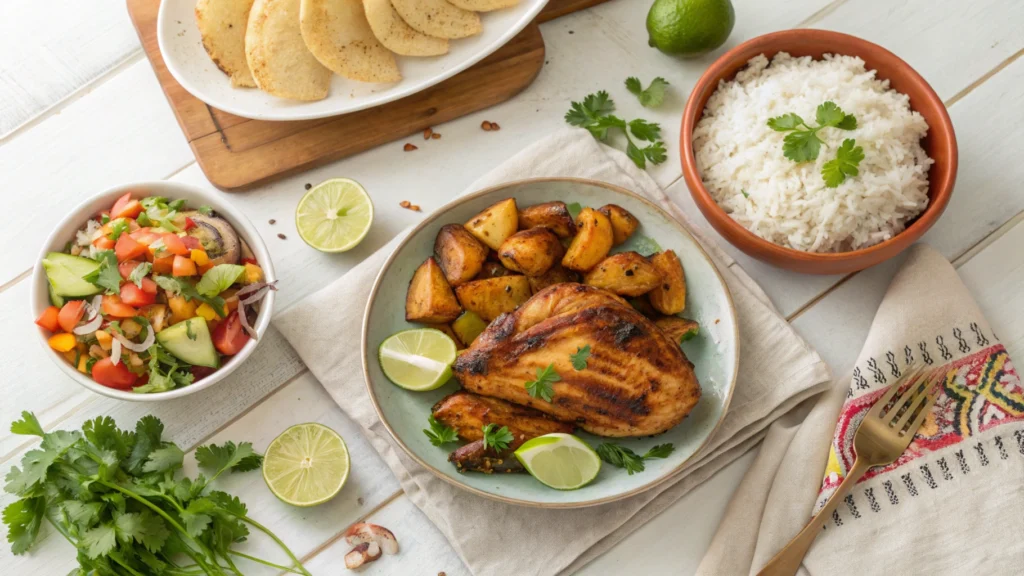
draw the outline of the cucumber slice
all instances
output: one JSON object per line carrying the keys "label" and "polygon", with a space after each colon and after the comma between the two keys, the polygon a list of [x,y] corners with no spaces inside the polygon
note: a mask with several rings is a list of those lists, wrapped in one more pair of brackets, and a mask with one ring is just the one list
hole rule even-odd
{"label": "cucumber slice", "polygon": [[206,320],[202,317],[197,316],[173,325],[156,334],[156,340],[173,355],[183,361],[193,365],[214,368],[219,368],[219,356],[214,346]]}
{"label": "cucumber slice", "polygon": [[53,285],[48,282],[48,292],[50,301],[53,306],[60,308],[65,304],[65,299],[56,293],[53,287]]}
{"label": "cucumber slice", "polygon": [[51,252],[41,261],[54,294],[62,297],[79,298],[95,295],[100,292],[103,288],[83,279],[100,268],[100,263],[91,259],[58,252]]}

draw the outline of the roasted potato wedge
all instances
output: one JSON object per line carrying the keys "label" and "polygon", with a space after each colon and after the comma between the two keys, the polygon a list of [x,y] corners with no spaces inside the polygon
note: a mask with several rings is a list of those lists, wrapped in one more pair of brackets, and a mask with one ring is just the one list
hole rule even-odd
{"label": "roasted potato wedge", "polygon": [[455,286],[470,281],[480,272],[487,257],[489,249],[464,227],[457,224],[450,224],[442,227],[436,237],[434,248],[434,254],[449,284]]}
{"label": "roasted potato wedge", "polygon": [[619,206],[614,204],[608,204],[598,209],[598,211],[604,214],[609,218],[613,232],[613,239],[614,245],[619,245],[626,241],[634,232],[639,225],[639,221],[630,212]]}
{"label": "roasted potato wedge", "polygon": [[576,271],[569,270],[556,263],[546,272],[540,276],[528,277],[532,292],[536,293],[545,288],[552,285],[568,282],[579,282],[579,275]]}
{"label": "roasted potato wedge", "polygon": [[499,263],[501,262],[496,262],[488,260],[484,262],[481,270],[475,278],[477,280],[498,277],[514,274]]}
{"label": "roasted potato wedge", "polygon": [[556,235],[546,228],[532,228],[515,233],[507,238],[500,247],[497,253],[503,266],[509,270],[531,276],[538,276],[543,274],[562,258],[564,249]]}
{"label": "roasted potato wedge", "polygon": [[654,320],[655,325],[659,327],[665,334],[675,341],[681,343],[691,339],[699,334],[699,324],[695,321],[675,316],[662,316]]}
{"label": "roasted potato wedge", "polygon": [[580,213],[576,222],[578,233],[573,239],[562,260],[563,267],[579,271],[586,271],[594,267],[606,257],[612,246],[613,240],[613,231],[608,216],[590,208],[584,208]]}
{"label": "roasted potato wedge", "polygon": [[515,198],[508,198],[489,207],[468,221],[465,226],[474,236],[484,244],[492,249],[497,250],[506,239],[518,230],[518,213]]}
{"label": "roasted potato wedge", "polygon": [[642,256],[635,252],[624,252],[607,257],[595,267],[583,275],[583,283],[610,291],[618,295],[633,297],[647,293],[656,288],[662,283],[662,275],[652,263]]}
{"label": "roasted potato wedge", "polygon": [[454,322],[451,324],[436,324],[428,325],[428,327],[436,329],[448,335],[455,343],[457,350],[461,350],[466,347],[453,329]]}
{"label": "roasted potato wedge", "polygon": [[532,296],[528,280],[525,276],[513,275],[481,280],[475,280],[456,287],[456,294],[465,309],[474,312],[484,320],[490,322],[500,315],[514,310]]}
{"label": "roasted potato wedge", "polygon": [[459,341],[466,346],[470,346],[475,339],[487,328],[488,323],[473,311],[466,311],[455,320],[451,326]]}
{"label": "roasted potato wedge", "polygon": [[660,312],[667,315],[677,314],[685,310],[686,296],[686,284],[684,271],[680,260],[672,250],[667,250],[651,256],[649,260],[662,275],[663,281],[660,286],[648,293],[648,297],[652,306]]}
{"label": "roasted potato wedge", "polygon": [[445,277],[443,272],[433,257],[429,257],[415,272],[408,288],[406,304],[406,320],[435,324],[450,322],[455,319],[462,313],[462,309]]}
{"label": "roasted potato wedge", "polygon": [[555,201],[529,206],[519,211],[518,218],[520,231],[535,228],[547,228],[560,238],[567,238],[576,235],[576,226],[565,203],[561,201]]}

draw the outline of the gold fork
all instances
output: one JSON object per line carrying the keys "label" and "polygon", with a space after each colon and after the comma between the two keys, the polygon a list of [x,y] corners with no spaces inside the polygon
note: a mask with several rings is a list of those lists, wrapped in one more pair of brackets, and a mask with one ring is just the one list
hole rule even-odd
{"label": "gold fork", "polygon": [[[871,408],[855,432],[853,445],[857,456],[849,472],[818,514],[759,572],[757,576],[790,576],[796,574],[802,561],[822,527],[855,484],[871,467],[890,464],[902,455],[929,413],[941,389],[935,386],[935,376],[941,373],[941,369],[925,370],[919,367],[910,371],[895,383],[890,388]],[[907,385],[905,391],[900,395],[900,389]]]}

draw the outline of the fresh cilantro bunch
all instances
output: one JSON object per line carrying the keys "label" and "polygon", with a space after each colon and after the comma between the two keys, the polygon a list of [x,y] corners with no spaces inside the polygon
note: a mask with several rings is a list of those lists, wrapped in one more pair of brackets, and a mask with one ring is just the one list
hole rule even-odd
{"label": "fresh cilantro bunch", "polygon": [[[22,418],[11,425],[11,433],[42,437],[39,447],[24,454],[21,468],[13,467],[7,475],[5,490],[20,498],[2,510],[13,554],[26,553],[36,540],[43,523],[48,523],[77,549],[78,569],[71,574],[136,575],[242,575],[233,558],[243,558],[289,573],[309,575],[301,563],[276,535],[249,517],[246,506],[236,497],[209,487],[223,472],[242,472],[259,469],[263,458],[247,443],[202,446],[196,450],[196,459],[203,473],[194,478],[178,477],[185,453],[173,443],[163,439],[163,425],[154,415],[138,420],[134,431],[120,430],[110,417],[99,417],[85,423],[80,431],[45,432],[33,414],[23,411]],[[233,545],[246,539],[251,527],[266,534],[284,550],[294,564],[287,567],[234,550]]]}
{"label": "fresh cilantro bunch", "polygon": [[656,458],[667,458],[674,450],[674,446],[670,443],[656,445],[641,456],[628,448],[611,443],[602,443],[595,449],[600,458],[611,465],[625,469],[629,475],[646,470],[644,460]]}
{"label": "fresh cilantro bunch", "polygon": [[[817,107],[815,118],[818,126],[811,126],[801,117],[793,112],[769,119],[767,123],[769,127],[778,132],[788,132],[784,139],[783,150],[784,156],[798,163],[817,159],[822,145],[827,145],[818,135],[819,131],[825,128],[833,128],[850,131],[857,128],[857,119],[851,114],[846,114],[835,102],[827,101]],[[836,158],[825,163],[822,168],[822,176],[828,188],[835,188],[848,177],[858,175],[858,165],[864,157],[862,148],[856,145],[855,139],[845,139],[837,151]]]}
{"label": "fresh cilantro bunch", "polygon": [[554,368],[553,364],[549,364],[548,366],[542,369],[538,368],[536,372],[536,380],[526,382],[525,387],[530,396],[534,398],[539,397],[550,403],[553,397],[553,383],[561,381],[561,377]]}
{"label": "fresh cilantro bunch", "polygon": [[[646,163],[659,164],[667,159],[666,149],[660,138],[660,125],[641,119],[637,119],[628,121],[611,114],[614,110],[614,103],[605,90],[584,97],[583,102],[572,102],[570,110],[565,114],[565,119],[568,124],[585,128],[596,138],[602,141],[606,140],[610,129],[620,129],[627,139],[626,154],[640,169],[646,168]],[[637,142],[649,142],[645,147],[638,146]]]}

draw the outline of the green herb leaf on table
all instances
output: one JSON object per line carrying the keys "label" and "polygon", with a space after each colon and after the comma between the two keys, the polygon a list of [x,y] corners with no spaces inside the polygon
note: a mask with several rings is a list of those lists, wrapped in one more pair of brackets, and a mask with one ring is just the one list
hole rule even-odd
{"label": "green herb leaf on table", "polygon": [[4,508],[2,515],[3,522],[8,528],[7,540],[11,543],[12,554],[18,555],[27,551],[36,538],[45,515],[46,503],[43,497],[35,497],[15,501]]}
{"label": "green herb leaf on table", "polygon": [[10,427],[11,433],[21,435],[34,435],[44,437],[45,433],[40,423],[32,413],[24,410],[21,414],[21,419],[13,422]]}
{"label": "green herb leaf on table", "polygon": [[152,264],[148,262],[143,262],[136,266],[129,275],[128,280],[140,288],[142,287],[142,279],[149,274],[152,269]]}
{"label": "green herb leaf on table", "polygon": [[640,81],[637,77],[630,77],[625,80],[625,85],[628,91],[637,96],[642,106],[646,108],[652,108],[660,106],[663,102],[666,90],[669,84],[663,77],[657,77],[653,79],[648,88],[644,89]]}
{"label": "green herb leaf on table", "polygon": [[822,167],[821,173],[827,188],[834,188],[843,182],[848,176],[853,177],[859,174],[858,165],[864,158],[863,147],[857,146],[854,139],[845,139],[837,150],[835,158],[825,163]]}
{"label": "green herb leaf on table", "polygon": [[96,259],[100,262],[99,268],[95,271],[83,277],[83,279],[107,290],[108,293],[118,293],[120,289],[121,277],[117,264],[117,259],[113,250],[105,250],[99,252]]}
{"label": "green herb leaf on table", "polygon": [[539,397],[550,403],[553,397],[553,388],[552,384],[561,381],[561,377],[555,370],[553,364],[549,364],[547,367],[542,369],[538,368],[536,374],[536,380],[526,382],[525,387],[530,396],[535,398]]}
{"label": "green herb leaf on table", "polygon": [[496,424],[490,423],[482,427],[483,435],[483,444],[485,449],[489,448],[496,452],[500,452],[508,448],[509,444],[515,439],[513,435],[505,425],[500,428],[496,428]]}
{"label": "green herb leaf on table", "polygon": [[167,443],[151,452],[142,468],[142,472],[161,472],[172,471],[181,468],[183,464],[184,453],[177,446],[172,443]]}
{"label": "green herb leaf on table", "polygon": [[457,433],[454,428],[449,427],[438,421],[432,415],[427,418],[431,429],[424,429],[423,431],[433,445],[439,447],[445,444],[455,442],[458,438]]}
{"label": "green herb leaf on table", "polygon": [[236,446],[233,442],[229,441],[221,445],[211,444],[198,447],[195,452],[195,456],[200,468],[211,475],[211,481],[225,471],[240,472],[250,471],[259,467],[262,462],[262,456],[255,452],[250,442],[242,442]]}
{"label": "green herb leaf on table", "polygon": [[656,445],[641,456],[630,449],[613,443],[602,443],[595,449],[600,458],[611,465],[626,469],[628,476],[645,470],[644,460],[656,458],[665,458],[674,451],[674,447],[671,443]]}
{"label": "green herb leaf on table", "polygon": [[577,352],[570,355],[570,359],[574,369],[577,371],[581,371],[587,368],[587,362],[591,354],[591,346],[588,344],[582,347],[577,347]]}
{"label": "green herb leaf on table", "polygon": [[[610,129],[620,129],[627,140],[626,155],[640,168],[646,168],[647,162],[658,164],[665,161],[667,157],[663,142],[660,141],[660,128],[659,124],[640,119],[627,121],[610,113],[614,110],[614,103],[605,91],[600,91],[584,98],[583,102],[572,102],[570,110],[565,115],[566,123],[587,129],[596,138],[602,141],[606,140]],[[639,147],[634,140],[651,143],[645,147]]]}

